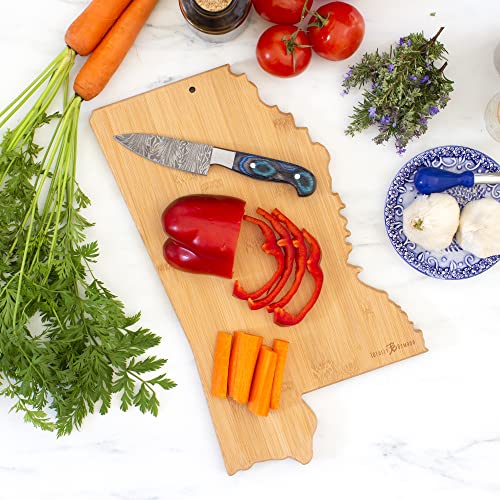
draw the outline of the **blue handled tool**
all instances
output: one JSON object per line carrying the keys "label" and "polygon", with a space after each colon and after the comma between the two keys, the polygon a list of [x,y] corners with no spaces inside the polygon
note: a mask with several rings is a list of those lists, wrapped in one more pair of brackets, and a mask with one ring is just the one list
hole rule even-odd
{"label": "blue handled tool", "polygon": [[137,133],[129,133],[113,136],[119,143],[131,151],[148,160],[160,165],[195,174],[208,175],[209,168],[214,164],[222,166],[236,172],[257,180],[285,183],[292,185],[296,190],[299,196],[308,196],[313,194],[316,188],[316,179],[312,172],[298,165],[265,157],[222,149],[210,145],[195,143],[189,141],[151,134]]}
{"label": "blue handled tool", "polygon": [[425,167],[420,169],[416,172],[414,182],[418,191],[423,194],[427,194],[442,192],[454,187],[461,186],[471,188],[476,184],[500,184],[500,174],[475,174],[471,171],[466,171],[462,173],[457,173],[442,169],[430,167]]}

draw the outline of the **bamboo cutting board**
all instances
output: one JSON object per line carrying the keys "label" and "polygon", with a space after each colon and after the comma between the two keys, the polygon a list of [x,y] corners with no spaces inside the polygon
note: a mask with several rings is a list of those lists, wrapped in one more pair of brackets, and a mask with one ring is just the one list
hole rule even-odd
{"label": "bamboo cutting board", "polygon": [[[307,130],[297,128],[291,115],[266,105],[259,99],[256,87],[244,75],[236,76],[225,66],[94,111],[91,123],[142,237],[192,347],[228,473],[232,474],[259,461],[291,457],[305,464],[312,458],[312,440],[316,425],[315,415],[300,396],[310,391],[426,351],[421,332],[415,330],[404,312],[383,293],[358,281],[359,269],[346,263],[351,246],[346,243],[346,219],[340,214],[343,204],[338,194],[332,194],[328,152],[322,145],[311,142]],[[221,278],[183,273],[169,267],[163,259],[162,246],[166,238],[162,231],[160,217],[165,207],[177,197],[198,193],[223,194],[239,197],[247,201],[246,212],[253,216],[258,205],[269,211],[276,207],[317,237],[323,251],[324,288],[316,305],[303,322],[293,327],[279,328],[264,310],[250,311],[245,302],[232,297],[232,282]],[[290,343],[281,408],[266,417],[257,417],[231,400],[219,400],[209,395],[216,334],[218,330],[232,331],[239,330],[264,336],[266,345],[271,345],[274,338],[287,339]],[[299,198],[291,186],[253,180],[218,166],[211,167],[208,177],[195,175],[158,166],[140,158],[113,140],[114,135],[129,132],[155,133],[271,157],[299,164],[314,172],[318,181],[317,192],[308,198]],[[274,260],[261,251],[262,237],[253,225],[243,223],[239,242],[234,275],[248,289],[256,288],[274,272]],[[313,285],[308,280],[289,306],[298,310],[311,291]]]}

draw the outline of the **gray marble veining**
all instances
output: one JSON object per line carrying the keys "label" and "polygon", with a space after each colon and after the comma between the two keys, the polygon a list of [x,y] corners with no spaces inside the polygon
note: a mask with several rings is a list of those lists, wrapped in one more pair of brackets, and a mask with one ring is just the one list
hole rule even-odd
{"label": "gray marble veining", "polygon": [[[78,180],[93,202],[86,215],[97,223],[88,236],[100,241],[101,255],[96,271],[132,312],[142,308],[144,323],[165,338],[160,350],[169,357],[169,374],[180,385],[161,397],[161,410],[157,420],[134,412],[122,413],[115,402],[109,415],[89,417],[80,432],[61,440],[28,427],[15,413],[8,413],[10,403],[0,398],[0,500],[231,500],[327,498],[347,500],[366,498],[373,500],[498,500],[500,496],[500,369],[499,288],[500,266],[471,281],[444,284],[415,273],[396,255],[386,237],[382,209],[389,182],[403,161],[427,148],[444,144],[465,144],[500,160],[500,149],[485,131],[483,115],[487,102],[500,89],[500,77],[493,65],[493,52],[498,43],[499,1],[485,0],[474,9],[468,0],[420,2],[402,2],[398,0],[352,0],[366,18],[366,36],[359,53],[347,61],[332,63],[315,56],[307,73],[286,81],[262,73],[254,58],[257,37],[269,25],[254,14],[246,31],[234,41],[220,46],[201,41],[184,23],[175,0],[162,0],[114,79],[101,95],[81,109]],[[231,478],[227,477],[189,346],[88,124],[92,109],[226,63],[237,73],[245,72],[258,87],[262,100],[294,115],[297,126],[308,127],[312,140],[325,144],[332,154],[332,188],[343,198],[353,250],[348,261],[364,268],[359,278],[375,287],[385,289],[424,333],[430,353],[311,393],[305,399],[319,417],[312,462],[305,467],[290,460],[260,464]],[[431,122],[429,133],[399,158],[390,147],[379,147],[371,142],[372,131],[351,139],[343,134],[357,95],[339,96],[342,76],[362,52],[384,47],[411,31],[436,32],[440,25],[447,26],[441,37],[449,52],[448,76],[457,83],[448,108]],[[84,8],[87,0],[26,0],[0,3],[0,42],[2,49],[0,104],[14,96],[63,46],[64,28]]]}

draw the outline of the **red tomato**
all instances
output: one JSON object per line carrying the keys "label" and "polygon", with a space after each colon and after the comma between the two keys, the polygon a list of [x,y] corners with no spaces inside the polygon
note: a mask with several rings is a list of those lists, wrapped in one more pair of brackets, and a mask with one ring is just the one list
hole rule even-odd
{"label": "red tomato", "polygon": [[267,29],[261,36],[258,41],[256,51],[257,59],[260,66],[267,72],[276,76],[285,77],[295,76],[303,72],[309,64],[312,56],[312,52],[307,34],[303,31],[298,32],[294,42],[292,39],[297,30],[296,26],[286,25],[276,25]]}
{"label": "red tomato", "polygon": [[[304,0],[253,0],[253,3],[256,10],[262,17],[276,24],[296,24],[300,22],[302,12],[304,5]],[[309,10],[312,6],[314,0],[307,0],[307,7]]]}
{"label": "red tomato", "polygon": [[[320,18],[312,17],[309,23],[318,22],[320,26],[311,26],[308,30],[309,38],[314,51],[319,55],[327,59],[337,61],[345,59],[352,55],[358,48],[363,40],[365,29],[365,25],[363,17],[357,9],[351,5],[340,1],[336,1],[321,6],[317,11]],[[324,22],[320,21],[323,17]]]}

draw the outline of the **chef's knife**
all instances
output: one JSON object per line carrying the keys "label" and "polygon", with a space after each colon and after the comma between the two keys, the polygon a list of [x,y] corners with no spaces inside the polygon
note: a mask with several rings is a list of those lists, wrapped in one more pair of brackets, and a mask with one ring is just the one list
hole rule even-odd
{"label": "chef's knife", "polygon": [[500,184],[500,174],[475,174],[471,171],[465,171],[461,173],[457,173],[433,167],[425,167],[420,169],[416,172],[414,181],[418,191],[423,194],[428,194],[442,192],[453,187],[462,186],[470,188],[477,184]]}
{"label": "chef's knife", "polygon": [[211,165],[215,164],[225,167],[254,179],[277,182],[288,183],[295,187],[299,196],[309,196],[316,190],[316,179],[310,171],[298,165],[255,155],[218,148],[210,145],[195,143],[189,141],[176,139],[158,135],[138,133],[129,133],[113,136],[117,141],[131,151],[144,158],[163,166],[197,174],[207,175]]}

